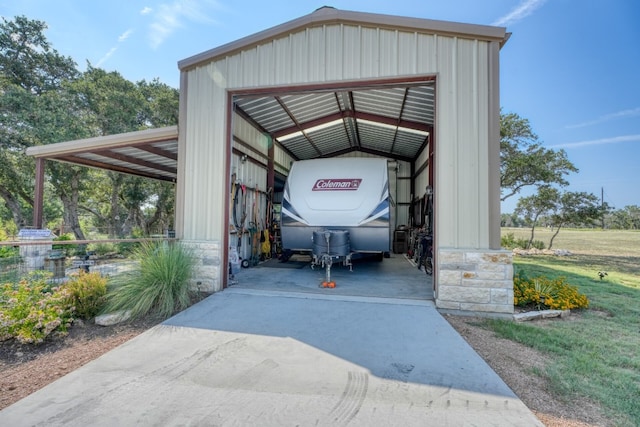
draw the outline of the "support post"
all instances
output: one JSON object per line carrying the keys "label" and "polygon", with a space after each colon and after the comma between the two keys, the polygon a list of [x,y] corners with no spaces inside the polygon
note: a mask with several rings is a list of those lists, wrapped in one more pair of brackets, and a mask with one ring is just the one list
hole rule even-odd
{"label": "support post", "polygon": [[37,229],[42,229],[43,225],[43,196],[44,182],[45,160],[44,158],[36,158],[35,182],[33,214],[33,226]]}

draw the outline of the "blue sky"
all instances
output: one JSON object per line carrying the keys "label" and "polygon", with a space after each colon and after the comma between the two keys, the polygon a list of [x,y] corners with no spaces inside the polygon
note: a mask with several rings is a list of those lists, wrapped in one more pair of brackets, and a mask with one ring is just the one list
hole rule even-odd
{"label": "blue sky", "polygon": [[[0,0],[0,15],[10,19],[19,14],[48,23],[47,38],[60,53],[73,58],[83,71],[87,62],[110,71],[115,70],[131,81],[158,79],[174,87],[179,87],[178,61],[196,54],[307,14],[324,5],[329,5],[340,9],[507,27],[512,36],[501,52],[501,105],[504,112],[513,112],[529,120],[534,131],[545,146],[564,150],[581,172],[568,176],[571,191],[585,191],[599,195],[604,188],[604,201],[618,209],[628,205],[640,205],[640,10],[640,3],[635,0],[367,0],[335,0],[331,2],[288,1],[172,0]],[[518,195],[503,202],[502,212],[513,212]]]}

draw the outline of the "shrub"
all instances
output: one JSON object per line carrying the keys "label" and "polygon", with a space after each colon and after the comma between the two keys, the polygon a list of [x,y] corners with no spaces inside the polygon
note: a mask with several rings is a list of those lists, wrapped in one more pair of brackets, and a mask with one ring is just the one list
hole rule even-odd
{"label": "shrub", "polygon": [[148,315],[155,315],[165,318],[189,306],[191,301],[191,293],[189,289],[189,282],[195,263],[193,253],[179,243],[153,242],[146,242],[141,244],[134,254],[135,258],[139,260],[139,267],[131,271],[115,277],[113,290],[109,292],[106,311],[129,311],[132,319],[139,318]]}
{"label": "shrub", "polygon": [[[0,258],[7,258],[14,257],[19,255],[19,251],[17,247],[5,246],[0,246]],[[2,228],[0,228],[0,241],[4,241],[8,240],[8,235],[6,231]]]}
{"label": "shrub", "polygon": [[95,252],[95,254],[101,257],[118,251],[116,244],[112,242],[101,242],[89,244],[87,249],[91,251]]}
{"label": "shrub", "polygon": [[81,271],[78,275],[74,277],[64,285],[68,289],[69,304],[74,307],[76,315],[84,319],[90,319],[96,316],[103,309],[106,302],[107,284],[107,278],[103,277],[98,272],[88,273]]}
{"label": "shrub", "polygon": [[[68,255],[72,254],[78,250],[78,245],[72,245],[64,244],[66,245],[57,244],[59,245],[53,244],[52,249],[62,250]],[[70,241],[75,240],[75,236],[71,233],[66,233],[54,238],[53,241]]]}
{"label": "shrub", "polygon": [[117,253],[126,257],[131,256],[135,256],[135,254],[140,248],[141,244],[137,242],[118,242],[116,245],[116,249]]}
{"label": "shrub", "polygon": [[515,244],[515,238],[514,233],[508,233],[501,236],[501,247],[502,247],[506,249],[513,249],[516,247]]}
{"label": "shrub", "polygon": [[569,309],[587,308],[589,304],[588,298],[579,292],[577,288],[566,282],[566,278],[560,277],[553,280],[542,276],[530,279],[522,275],[519,275],[514,278],[514,305],[519,306],[534,306],[538,309],[558,309],[562,310]]}
{"label": "shrub", "polygon": [[[533,240],[530,247],[541,250],[545,249],[545,244],[543,241],[539,240]],[[526,246],[526,243],[525,244]]]}
{"label": "shrub", "polygon": [[72,322],[73,308],[68,301],[68,291],[63,287],[50,287],[46,282],[47,276],[40,274],[28,276],[17,284],[8,283],[0,286],[0,341],[14,338],[23,343],[40,343],[54,331],[65,334]]}
{"label": "shrub", "polygon": [[17,248],[6,246],[1,246],[0,249],[0,258],[10,258],[19,256],[19,249]]}
{"label": "shrub", "polygon": [[528,244],[528,240],[523,238],[516,238],[514,233],[507,233],[501,237],[501,246],[506,249],[516,249],[514,248],[526,249]]}
{"label": "shrub", "polygon": [[15,221],[9,220],[7,220],[2,223],[0,223],[1,230],[0,231],[0,236],[4,234],[4,238],[0,238],[0,240],[7,240],[9,236],[16,236],[19,232],[18,228],[14,222]]}

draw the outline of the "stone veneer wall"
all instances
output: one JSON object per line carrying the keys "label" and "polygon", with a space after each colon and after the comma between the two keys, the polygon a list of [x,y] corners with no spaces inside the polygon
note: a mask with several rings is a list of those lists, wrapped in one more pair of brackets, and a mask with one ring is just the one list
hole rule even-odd
{"label": "stone veneer wall", "polygon": [[439,309],[457,311],[500,314],[510,314],[514,313],[513,298],[513,274],[512,253],[504,250],[494,250],[439,249],[437,258],[438,282],[436,305]]}
{"label": "stone veneer wall", "polygon": [[220,242],[216,241],[182,241],[182,244],[193,251],[196,258],[196,270],[191,281],[191,288],[203,292],[214,293],[222,290],[221,272],[222,272],[221,258],[222,254],[220,250],[221,246]]}

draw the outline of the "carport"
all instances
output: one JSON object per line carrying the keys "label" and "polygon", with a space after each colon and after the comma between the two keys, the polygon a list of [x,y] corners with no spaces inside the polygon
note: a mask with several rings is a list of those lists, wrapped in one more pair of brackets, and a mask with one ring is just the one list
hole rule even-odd
{"label": "carport", "polygon": [[293,161],[325,157],[383,157],[389,160],[396,206],[392,225],[420,225],[420,207],[428,186],[433,189],[435,254],[434,295],[438,309],[509,314],[513,309],[511,254],[500,249],[499,172],[499,50],[509,37],[503,28],[345,11],[324,7],[308,15],[180,61],[180,127],[115,136],[109,143],[97,139],[33,148],[27,153],[37,157],[41,177],[43,159],[59,160],[176,181],[176,236],[197,251],[200,260],[195,285],[214,293],[229,285],[228,259],[230,247],[249,247],[249,233],[234,233],[233,205],[228,193],[233,183],[241,183],[248,193],[246,205],[259,207],[246,215],[255,222],[267,216],[267,197],[277,205],[279,191]]}

